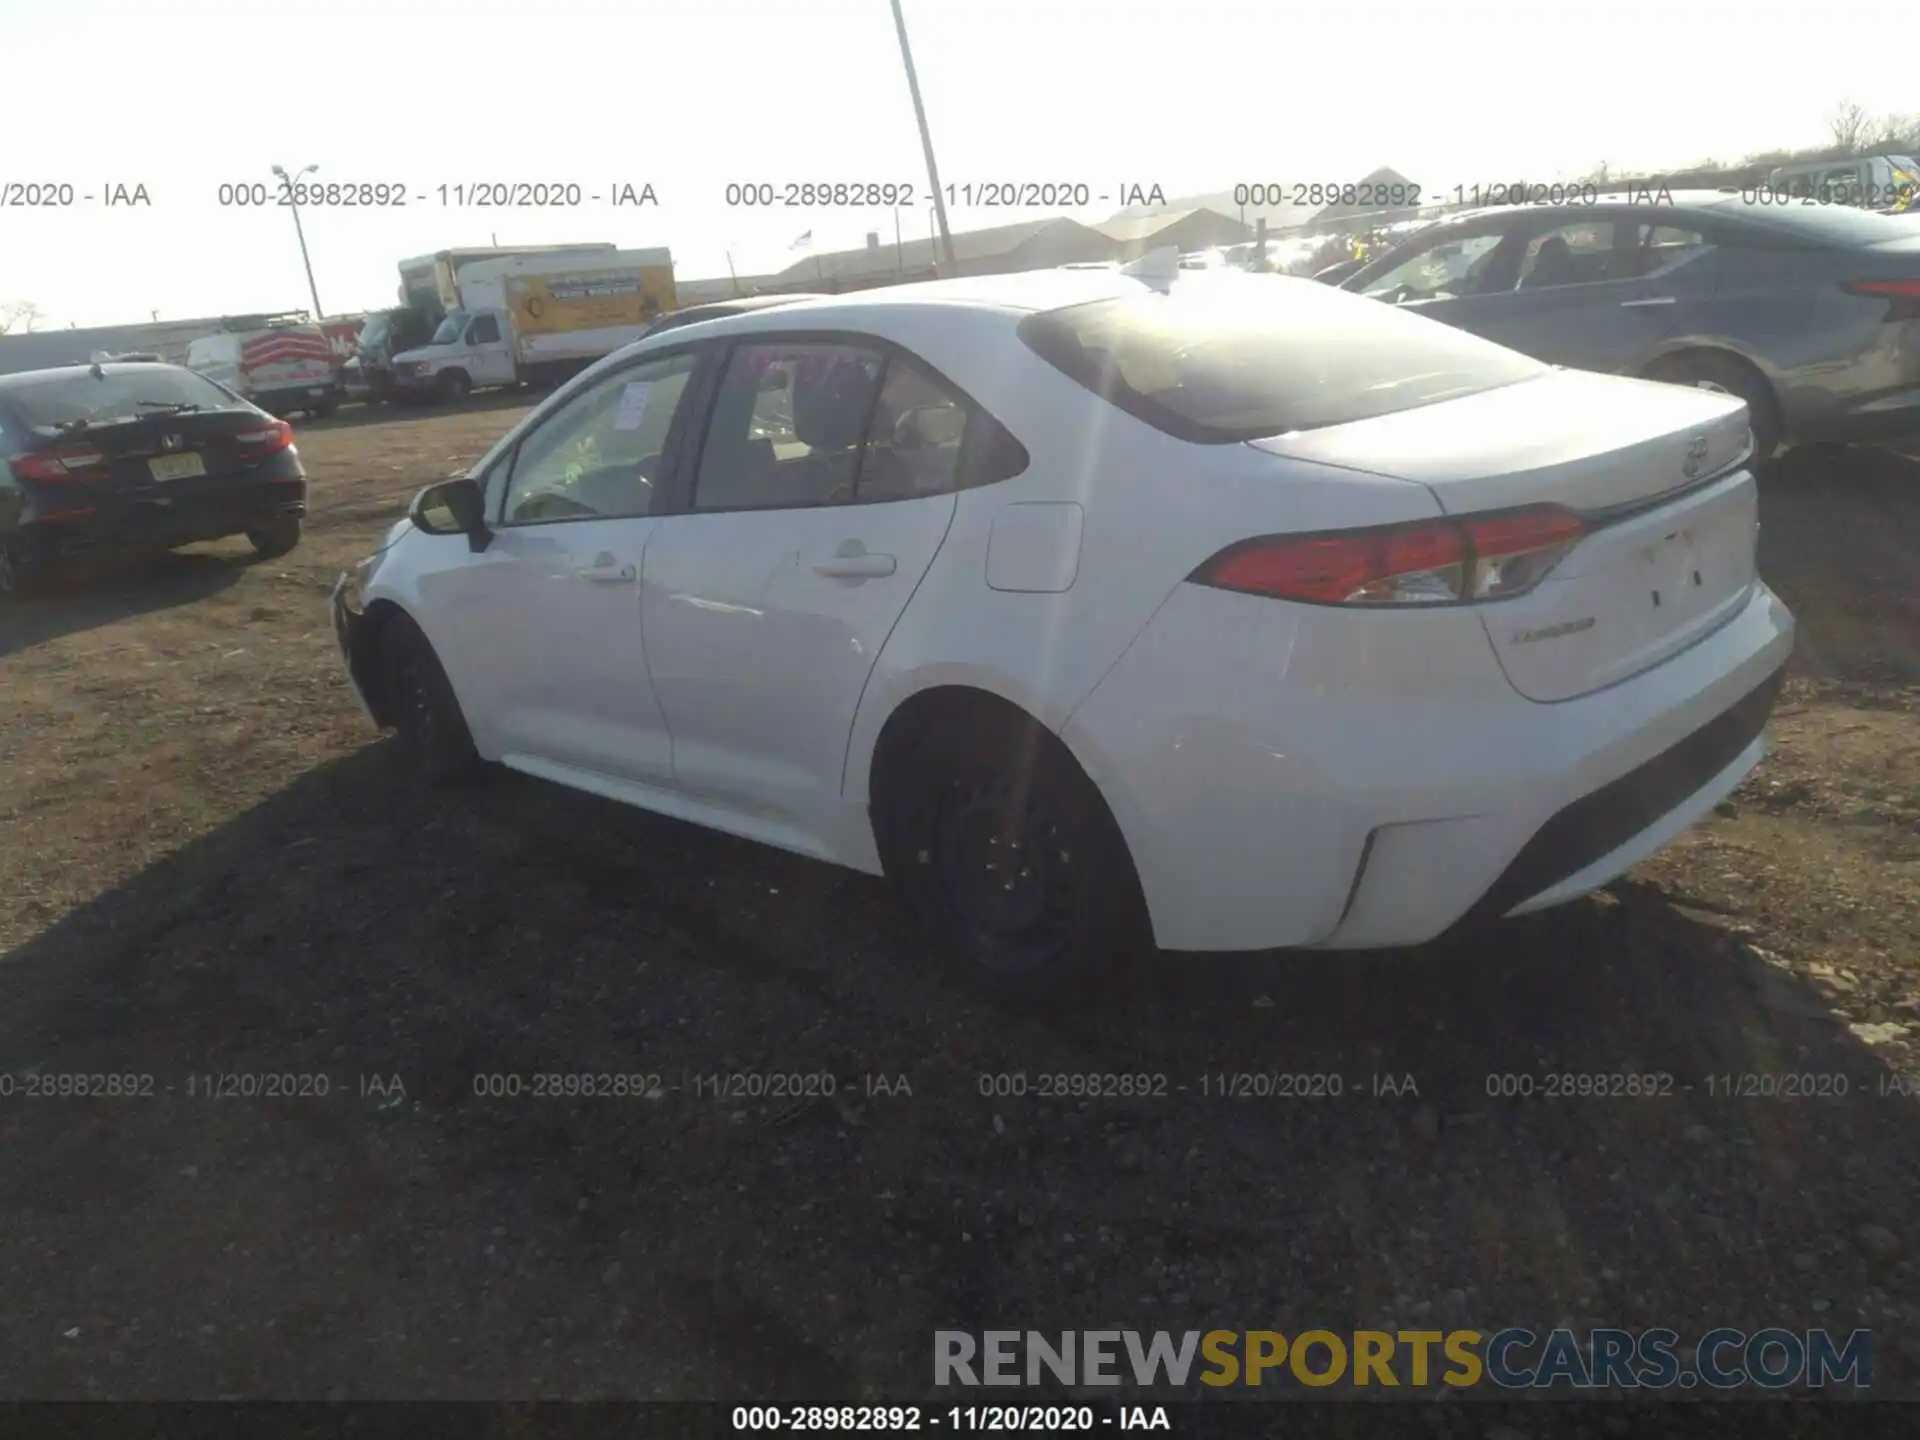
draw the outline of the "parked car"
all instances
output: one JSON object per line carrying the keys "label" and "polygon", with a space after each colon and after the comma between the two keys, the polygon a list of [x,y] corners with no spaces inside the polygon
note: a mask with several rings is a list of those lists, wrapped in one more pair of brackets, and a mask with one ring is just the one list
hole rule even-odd
{"label": "parked car", "polygon": [[0,597],[12,596],[37,577],[87,557],[155,550],[243,533],[264,557],[285,554],[299,542],[307,498],[306,480],[289,425],[207,378],[179,366],[142,360],[77,366],[0,375]]}
{"label": "parked car", "polygon": [[1907,155],[1886,154],[1875,156],[1811,162],[1776,168],[1769,173],[1767,185],[1774,197],[1803,198],[1818,203],[1855,205],[1873,210],[1904,213],[1913,209],[1920,186],[1920,165]]}
{"label": "parked car", "polygon": [[694,305],[668,313],[653,321],[640,338],[649,338],[664,331],[732,315],[753,313],[773,307],[818,297],[806,293],[746,296]]}
{"label": "parked car", "polygon": [[426,344],[431,339],[444,315],[433,309],[398,307],[369,313],[356,336],[356,355],[343,369],[343,380],[350,394],[359,391],[376,402],[391,400],[398,390],[393,371],[393,356]]}
{"label": "parked car", "polygon": [[1762,458],[1784,443],[1899,439],[1920,432],[1920,233],[1903,220],[1832,205],[1766,204],[1724,192],[1683,192],[1669,203],[1603,203],[1479,210],[1441,221],[1340,281],[1345,288],[1459,327],[1554,364],[1654,378],[1729,393],[1747,402]]}
{"label": "parked car", "polygon": [[333,619],[355,691],[419,777],[452,780],[486,761],[900,882],[939,943],[995,988],[1032,993],[1096,973],[1139,938],[1191,952],[1423,942],[1460,923],[1540,909],[1585,894],[1664,845],[1732,791],[1760,760],[1793,619],[1755,572],[1756,496],[1745,407],[1736,398],[1553,367],[1448,327],[1305,280],[1217,271],[1140,274],[1064,269],[927,283],[769,308],[646,339],[600,364],[530,413],[465,476],[435,485],[333,591]]}
{"label": "parked car", "polygon": [[1330,285],[1341,285],[1368,263],[1365,258],[1352,258],[1336,263],[1314,272],[1312,278],[1317,282]]}
{"label": "parked car", "polygon": [[332,342],[320,327],[310,322],[302,312],[286,315],[257,315],[226,317],[217,333],[190,341],[186,366],[280,417],[301,411],[322,419],[334,412],[343,396]]}

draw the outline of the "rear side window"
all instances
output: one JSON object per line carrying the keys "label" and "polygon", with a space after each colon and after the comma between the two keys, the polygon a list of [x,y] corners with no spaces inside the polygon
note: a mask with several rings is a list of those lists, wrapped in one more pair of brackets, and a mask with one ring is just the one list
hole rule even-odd
{"label": "rear side window", "polygon": [[186,406],[208,410],[238,408],[241,402],[227,391],[194,372],[170,366],[142,364],[104,370],[98,378],[88,369],[53,372],[45,375],[13,377],[5,386],[8,401],[26,424],[46,431],[79,419],[92,425]]}
{"label": "rear side window", "polygon": [[850,337],[846,340],[759,341],[734,347],[715,399],[698,468],[693,504],[699,510],[773,509],[915,500],[1006,479],[1027,468],[1026,450],[999,423],[927,366],[902,352]]}
{"label": "rear side window", "polygon": [[1020,337],[1039,355],[1100,397],[1167,433],[1197,443],[1229,443],[1353,422],[1486,391],[1546,374],[1549,366],[1452,327],[1315,282],[1274,277],[1223,276],[1176,282],[1168,292],[1153,291],[1036,314],[1021,322]]}

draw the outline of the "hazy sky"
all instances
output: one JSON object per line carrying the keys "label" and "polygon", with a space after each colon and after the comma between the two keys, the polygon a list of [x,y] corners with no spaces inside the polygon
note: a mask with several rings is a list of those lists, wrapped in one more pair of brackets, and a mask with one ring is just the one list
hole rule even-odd
{"label": "hazy sky", "polygon": [[[894,213],[728,209],[728,181],[927,182],[887,0],[702,0],[688,5],[570,0],[511,6],[415,0],[232,4],[216,0],[0,0],[0,54],[7,58],[0,182],[72,182],[78,194],[143,183],[150,208],[0,209],[0,300],[32,300],[59,327],[308,306],[290,213],[219,206],[221,182],[271,181],[270,165],[321,166],[313,180],[400,182],[412,198],[403,210],[303,210],[320,296],[329,314],[393,304],[398,258],[459,245],[597,240],[671,247],[682,278],[759,272],[781,268],[804,231],[826,249],[894,235]],[[1674,166],[1825,139],[1827,117],[1846,98],[1879,112],[1913,104],[1909,66],[1813,64],[1783,36],[1806,28],[1724,0],[1621,0],[1589,13],[1503,0],[1383,0],[1371,7],[1236,0],[1084,4],[1053,0],[904,0],[943,182],[1088,182],[1096,196],[1135,182],[1185,194],[1251,181],[1349,181],[1389,164],[1432,191],[1496,180],[1563,178],[1592,168]],[[651,182],[659,207],[504,210],[443,208],[436,187],[498,180],[579,182],[586,194]],[[1820,34],[1862,37],[1911,27],[1886,0],[1832,0],[1818,9]],[[956,230],[1046,213],[953,210]],[[909,236],[928,233],[925,204],[900,216]],[[1113,200],[1080,214],[1097,221],[1119,206]]]}

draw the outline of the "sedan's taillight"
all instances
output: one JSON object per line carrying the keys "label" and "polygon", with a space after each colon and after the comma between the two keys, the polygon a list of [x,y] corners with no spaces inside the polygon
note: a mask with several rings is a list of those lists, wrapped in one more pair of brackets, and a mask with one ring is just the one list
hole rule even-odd
{"label": "sedan's taillight", "polygon": [[1308,535],[1260,537],[1228,547],[1196,570],[1190,580],[1212,587],[1322,605],[1387,606],[1452,604],[1508,598],[1531,589],[1589,530],[1579,516],[1556,507],[1537,507],[1503,513]]}
{"label": "sedan's taillight", "polygon": [[267,419],[260,427],[236,433],[231,438],[242,459],[259,460],[294,446],[294,430],[285,420]]}
{"label": "sedan's taillight", "polygon": [[13,456],[9,463],[14,474],[20,478],[54,483],[84,480],[105,464],[105,457],[97,448],[90,446],[66,446],[47,452],[37,452]]}

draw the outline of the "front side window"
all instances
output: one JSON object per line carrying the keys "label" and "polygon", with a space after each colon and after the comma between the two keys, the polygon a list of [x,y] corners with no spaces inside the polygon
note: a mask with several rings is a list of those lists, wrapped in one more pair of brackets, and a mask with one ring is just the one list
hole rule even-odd
{"label": "front side window", "polygon": [[479,317],[474,323],[469,334],[469,343],[474,344],[494,343],[500,340],[500,331],[496,317],[489,315]]}
{"label": "front side window", "polygon": [[1544,375],[1549,367],[1520,353],[1411,312],[1314,282],[1200,272],[1174,283],[1168,291],[1151,290],[1032,315],[1020,323],[1019,336],[1041,357],[1102,398],[1167,433],[1198,443],[1229,443],[1357,421],[1478,393]]}
{"label": "front side window", "polygon": [[663,457],[672,422],[694,368],[694,356],[686,354],[660,358],[610,375],[576,396],[527,434],[507,459],[500,522],[509,526],[574,519],[643,517],[653,512],[657,488],[663,479]]}
{"label": "front side window", "polygon": [[1503,236],[1497,232],[1462,238],[1446,239],[1427,247],[1366,284],[1360,293],[1390,303],[1405,303],[1452,298],[1475,293],[1491,266]]}

